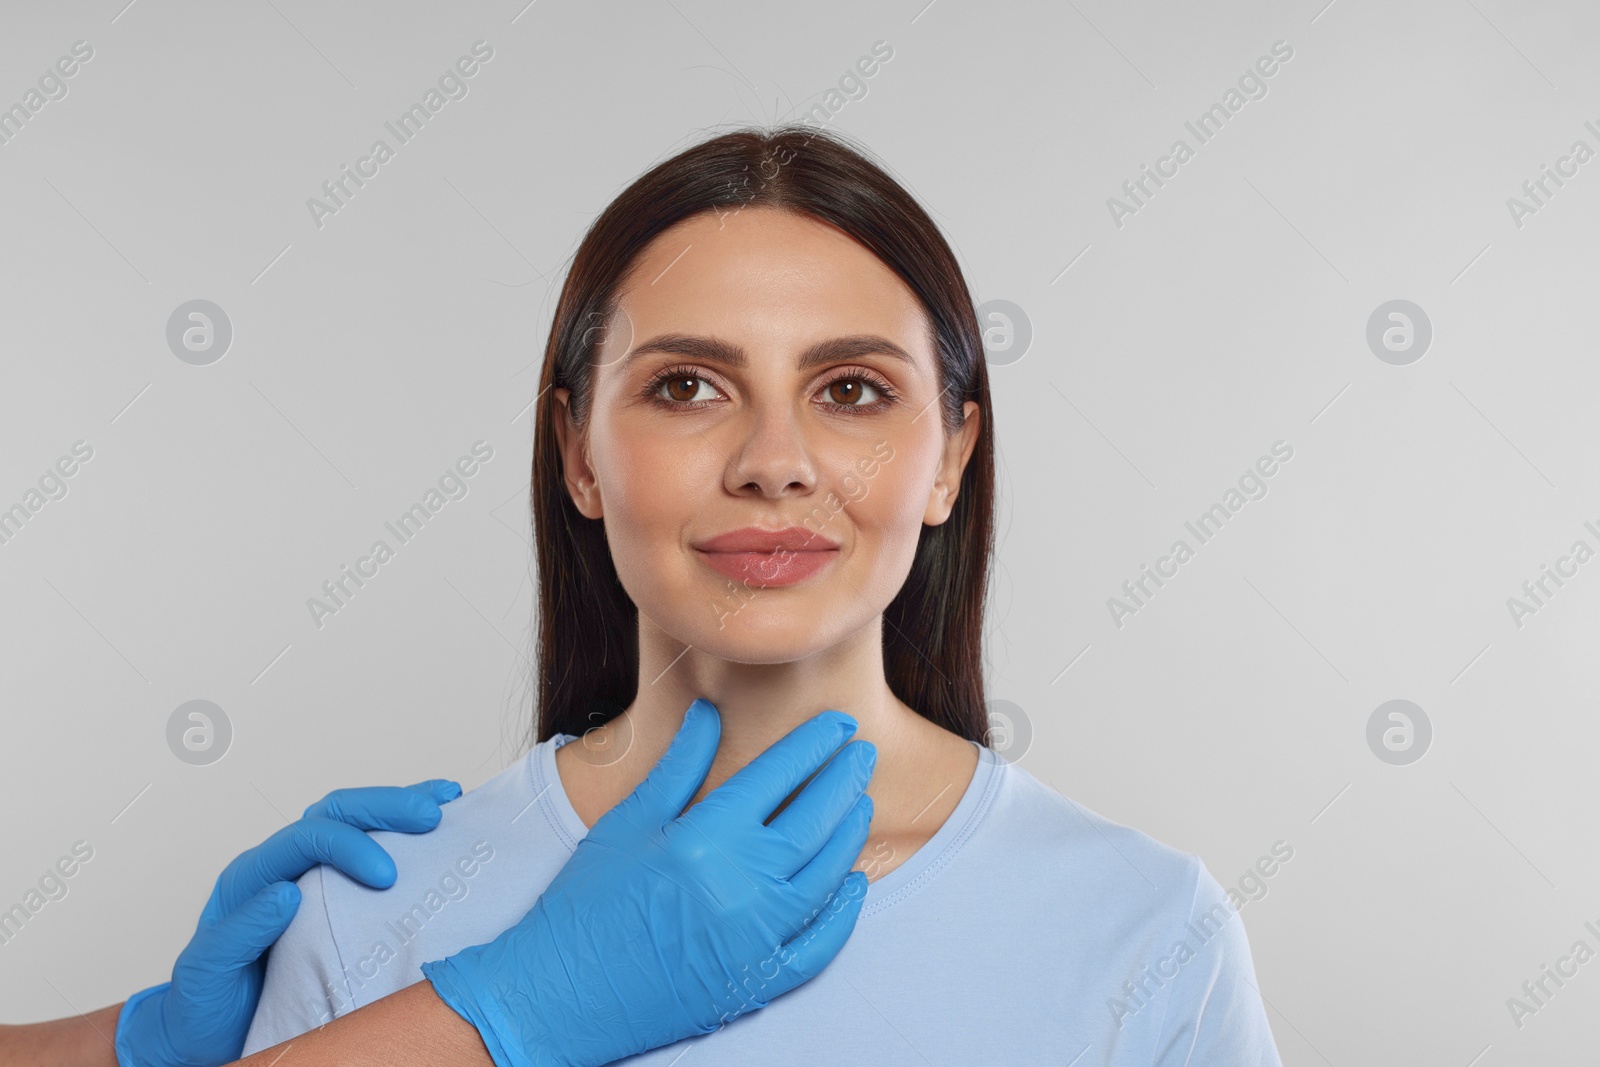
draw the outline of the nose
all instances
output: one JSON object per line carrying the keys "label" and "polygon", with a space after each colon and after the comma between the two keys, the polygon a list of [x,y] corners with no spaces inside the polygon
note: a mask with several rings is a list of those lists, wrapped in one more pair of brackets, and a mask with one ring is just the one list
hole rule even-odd
{"label": "nose", "polygon": [[796,414],[776,404],[758,409],[753,407],[731,425],[734,446],[728,453],[724,476],[726,489],[736,495],[756,494],[768,499],[788,495],[804,495],[814,490],[817,482],[816,468]]}

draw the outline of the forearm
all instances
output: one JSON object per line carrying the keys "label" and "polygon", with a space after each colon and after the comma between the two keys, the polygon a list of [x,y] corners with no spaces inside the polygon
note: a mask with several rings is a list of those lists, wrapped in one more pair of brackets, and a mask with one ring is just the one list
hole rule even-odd
{"label": "forearm", "polygon": [[456,1067],[495,1067],[477,1029],[439,998],[428,981],[421,981],[297,1037],[236,1062],[245,1067],[328,1067],[431,1067],[446,1063]]}
{"label": "forearm", "polygon": [[120,1003],[83,1015],[33,1024],[0,1026],[0,1062],[12,1067],[118,1067],[114,1047],[115,1031],[122,1006]]}

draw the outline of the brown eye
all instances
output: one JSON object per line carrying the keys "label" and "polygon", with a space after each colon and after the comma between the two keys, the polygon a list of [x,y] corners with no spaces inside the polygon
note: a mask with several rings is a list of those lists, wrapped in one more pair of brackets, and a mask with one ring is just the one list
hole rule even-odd
{"label": "brown eye", "polygon": [[698,391],[698,384],[701,379],[691,376],[677,376],[666,380],[663,384],[667,391],[669,399],[684,403],[691,402]]}
{"label": "brown eye", "polygon": [[827,388],[830,400],[842,406],[865,406],[861,402],[863,388],[876,390],[871,384],[860,378],[839,378],[830,383]]}
{"label": "brown eye", "polygon": [[669,369],[652,378],[645,388],[645,395],[661,405],[681,410],[695,407],[710,401],[707,397],[695,398],[702,387],[709,390],[712,399],[718,394],[716,390],[704,376],[677,369]]}

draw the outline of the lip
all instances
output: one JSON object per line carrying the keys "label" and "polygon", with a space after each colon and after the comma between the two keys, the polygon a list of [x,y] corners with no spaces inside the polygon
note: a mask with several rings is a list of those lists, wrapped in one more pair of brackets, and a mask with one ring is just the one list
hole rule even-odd
{"label": "lip", "polygon": [[780,530],[768,530],[757,527],[748,527],[726,532],[704,540],[692,543],[691,547],[708,553],[771,553],[784,549],[794,552],[821,552],[837,550],[838,543],[807,528],[791,526]]}
{"label": "lip", "polygon": [[733,530],[691,545],[709,567],[730,580],[739,581],[750,587],[770,588],[790,586],[810,578],[831,564],[838,556],[838,543],[802,527],[792,527],[774,531],[753,527]]}

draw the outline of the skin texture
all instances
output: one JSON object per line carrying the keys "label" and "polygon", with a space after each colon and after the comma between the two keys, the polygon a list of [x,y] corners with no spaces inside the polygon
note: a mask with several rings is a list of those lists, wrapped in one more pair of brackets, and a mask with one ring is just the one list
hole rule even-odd
{"label": "skin texture", "polygon": [[431,1067],[447,1063],[453,1067],[496,1067],[475,1027],[441,1000],[428,982],[422,981],[362,1007],[319,1028],[236,1062],[252,1067]]}
{"label": "skin texture", "polygon": [[[850,713],[879,754],[869,791],[876,806],[871,835],[856,866],[875,881],[907,860],[949,817],[976,770],[977,752],[966,740],[923,718],[892,695],[882,670],[882,614],[909,574],[921,527],[947,521],[978,434],[979,405],[968,400],[962,430],[947,438],[936,403],[940,391],[931,328],[914,294],[889,268],[841,230],[798,214],[762,207],[686,219],[658,236],[634,264],[600,346],[591,411],[582,433],[571,419],[569,390],[555,389],[557,428],[568,491],[583,516],[603,520],[621,583],[640,611],[639,695],[621,716],[557,751],[558,772],[580,818],[589,826],[636,787],[666,750],[693,698],[711,699],[722,715],[722,744],[696,803],[800,722],[829,707]],[[826,570],[792,587],[736,589],[699,559],[691,544],[734,528],[805,526],[839,543],[839,558]],[[880,336],[907,353],[909,363],[884,352],[858,353],[800,371],[798,355],[817,342],[861,335]],[[747,365],[737,369],[698,355],[646,351],[661,334],[712,338],[743,350]],[[675,406],[652,404],[644,392],[657,372],[682,367],[652,392]],[[878,381],[897,396],[886,406]]]}
{"label": "skin texture", "polygon": [[82,1015],[32,1024],[0,1026],[0,1063],[20,1067],[118,1067],[112,1042],[122,1007],[120,1003]]}

